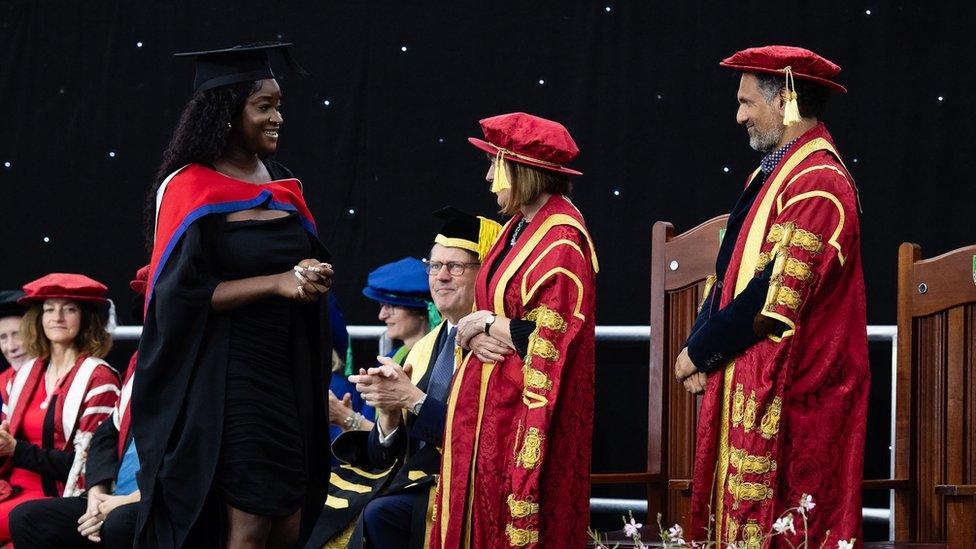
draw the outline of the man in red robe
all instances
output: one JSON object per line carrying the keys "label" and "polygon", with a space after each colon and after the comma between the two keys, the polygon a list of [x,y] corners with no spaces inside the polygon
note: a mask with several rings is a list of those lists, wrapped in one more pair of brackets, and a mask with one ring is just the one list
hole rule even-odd
{"label": "man in red robe", "polygon": [[833,80],[841,68],[809,50],[784,46],[745,49],[724,60],[720,65],[741,71],[737,121],[747,128],[752,148],[768,154],[750,177],[730,217],[706,296],[686,347],[675,364],[675,374],[690,392],[705,391],[698,427],[692,503],[692,537],[729,543],[744,542],[747,548],[764,546],[763,536],[775,530],[776,519],[793,507],[794,531],[774,538],[773,545],[801,540],[804,533],[797,509],[805,495],[812,495],[815,508],[804,499],[810,542],[815,547],[860,537],[863,452],[869,384],[864,284],[861,266],[858,191],[821,119],[830,92],[847,91]]}

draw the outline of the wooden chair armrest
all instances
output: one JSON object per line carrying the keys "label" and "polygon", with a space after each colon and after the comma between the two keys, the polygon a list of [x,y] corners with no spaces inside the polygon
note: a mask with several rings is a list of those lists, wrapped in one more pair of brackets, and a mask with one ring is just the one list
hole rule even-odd
{"label": "wooden chair armrest", "polygon": [[976,496],[976,485],[970,485],[936,485],[935,490],[936,494],[944,496]]}
{"label": "wooden chair armrest", "polygon": [[673,491],[677,491],[690,492],[692,485],[692,480],[688,479],[670,479],[668,482],[668,489]]}

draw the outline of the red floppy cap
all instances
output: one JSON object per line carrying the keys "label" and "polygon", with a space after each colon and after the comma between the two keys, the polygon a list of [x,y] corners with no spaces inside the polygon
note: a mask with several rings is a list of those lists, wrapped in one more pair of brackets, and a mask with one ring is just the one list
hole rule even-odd
{"label": "red floppy cap", "polygon": [[105,296],[108,290],[105,285],[84,275],[69,273],[51,273],[24,285],[23,289],[26,295],[18,299],[18,303],[24,305],[51,299],[66,299],[103,304],[107,304],[108,300]]}
{"label": "red floppy cap", "polygon": [[719,65],[745,72],[785,75],[787,67],[791,69],[793,76],[798,79],[813,81],[839,93],[847,93],[846,88],[833,80],[841,71],[840,66],[825,58],[807,49],[792,46],[772,45],[770,46],[749,48],[738,52],[723,60]]}
{"label": "red floppy cap", "polygon": [[146,265],[137,270],[135,278],[129,284],[130,288],[139,295],[145,295],[148,280],[149,270],[149,265]]}
{"label": "red floppy cap", "polygon": [[568,131],[562,124],[536,116],[520,112],[516,112],[479,120],[485,139],[471,137],[467,140],[476,147],[494,156],[502,155],[507,160],[542,169],[572,175],[582,175],[582,172],[563,166],[578,156],[579,149]]}

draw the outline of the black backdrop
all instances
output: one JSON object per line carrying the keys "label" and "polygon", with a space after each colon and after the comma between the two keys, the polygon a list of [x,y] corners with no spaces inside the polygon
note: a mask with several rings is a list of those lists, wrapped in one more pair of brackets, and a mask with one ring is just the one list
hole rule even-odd
{"label": "black backdrop", "polygon": [[[770,43],[800,44],[826,55],[845,68],[840,79],[852,92],[832,102],[826,120],[860,188],[865,211],[862,226],[870,324],[895,322],[896,252],[900,241],[918,241],[929,256],[970,243],[976,237],[972,97],[972,2],[543,1],[413,1],[361,0],[298,2],[69,2],[33,0],[0,3],[0,218],[2,224],[0,287],[13,287],[50,271],[81,271],[109,284],[115,300],[128,303],[127,279],[144,261],[142,207],[162,150],[191,91],[192,66],[170,54],[261,40],[289,40],[310,78],[284,78],[285,118],[278,158],[301,177],[322,237],[335,254],[336,290],[351,323],[375,323],[375,307],[358,293],[370,268],[406,255],[425,255],[436,227],[428,212],[448,203],[485,215],[495,208],[483,178],[487,162],[464,138],[479,134],[478,118],[519,109],[564,122],[582,148],[574,200],[586,216],[601,259],[598,320],[600,324],[646,324],[650,226],[655,220],[668,219],[681,231],[730,208],[744,180],[760,160],[734,121],[737,77],[716,63],[739,48]],[[643,417],[646,346],[625,344],[616,355],[602,352],[603,374],[598,401],[598,442],[620,446],[623,451],[595,456],[595,469],[640,466],[644,435],[620,417]],[[879,456],[868,463],[876,476],[886,472],[886,348],[876,349],[872,442]]]}
{"label": "black backdrop", "polygon": [[845,67],[840,79],[852,92],[832,103],[826,120],[860,187],[864,204],[863,239],[871,324],[894,323],[896,248],[905,239],[919,242],[930,255],[972,242],[974,204],[971,91],[972,3],[868,2],[808,3],[730,2],[410,2],[396,1],[241,2],[59,2],[43,1],[4,2],[0,8],[0,215],[3,221],[3,266],[0,285],[10,288],[49,271],[82,271],[108,283],[114,297],[128,299],[125,282],[143,261],[141,207],[164,146],[190,91],[192,65],[170,53],[259,40],[289,39],[311,78],[284,78],[285,120],[278,158],[302,178],[323,239],[335,253],[338,294],[352,323],[372,322],[375,311],[358,293],[370,268],[405,255],[423,256],[437,225],[427,213],[448,202],[481,214],[495,209],[482,178],[487,163],[464,139],[479,134],[478,118],[521,109],[564,122],[582,149],[575,198],[593,233],[604,270],[599,278],[599,322],[605,324],[646,323],[649,225],[664,218],[683,230],[728,209],[759,156],[748,148],[744,130],[734,123],[736,77],[716,63],[738,48],[769,43],[801,44],[824,54]]}

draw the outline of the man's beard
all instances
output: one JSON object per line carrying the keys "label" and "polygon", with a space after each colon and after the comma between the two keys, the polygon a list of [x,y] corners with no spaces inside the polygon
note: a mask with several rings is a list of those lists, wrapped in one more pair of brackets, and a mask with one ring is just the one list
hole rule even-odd
{"label": "man's beard", "polygon": [[753,132],[749,132],[749,144],[755,151],[767,153],[772,151],[780,141],[785,131],[785,126],[781,126],[766,133],[759,132],[754,125]]}

